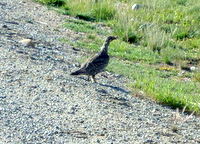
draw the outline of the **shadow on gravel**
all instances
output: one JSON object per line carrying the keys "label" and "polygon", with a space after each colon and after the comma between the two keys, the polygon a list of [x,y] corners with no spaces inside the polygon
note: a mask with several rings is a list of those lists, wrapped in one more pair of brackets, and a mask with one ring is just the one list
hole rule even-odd
{"label": "shadow on gravel", "polygon": [[122,88],[110,85],[106,84],[103,84],[99,83],[99,85],[106,87],[112,88],[113,89],[117,91],[123,92],[124,93],[129,94],[130,92]]}
{"label": "shadow on gravel", "polygon": [[[100,86],[108,87],[114,89],[115,91],[119,91],[123,93],[129,94],[130,92],[124,89],[119,87],[106,84],[99,83],[97,82]],[[79,78],[84,80],[87,81],[88,81],[88,79],[84,77],[79,77]]]}
{"label": "shadow on gravel", "polygon": [[115,104],[116,104],[127,107],[131,107],[131,105],[130,105],[128,100],[124,98],[112,97],[110,99],[114,105]]}

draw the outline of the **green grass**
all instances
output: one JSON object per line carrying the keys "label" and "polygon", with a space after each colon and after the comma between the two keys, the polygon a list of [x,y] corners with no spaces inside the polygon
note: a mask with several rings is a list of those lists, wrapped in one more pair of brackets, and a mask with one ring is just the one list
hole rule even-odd
{"label": "green grass", "polygon": [[[170,105],[168,106],[183,108],[185,105],[189,111],[195,111],[200,114],[200,70],[200,18],[199,14],[200,10],[200,1],[192,0],[152,0],[151,2],[148,0],[140,1],[142,0],[108,0],[96,2],[93,0],[64,0],[60,3],[61,0],[36,0],[42,3],[52,6],[59,12],[73,16],[79,19],[67,19],[63,26],[76,32],[85,33],[76,41],[72,42],[65,38],[60,39],[60,41],[67,42],[75,47],[86,49],[88,51],[97,52],[102,44],[106,36],[111,35],[116,35],[120,38],[110,44],[109,54],[113,57],[107,69],[107,70],[121,74],[127,77],[132,81],[129,85],[134,91],[139,90],[143,91],[145,95],[163,104]],[[131,10],[131,5],[135,3],[143,4],[146,6],[136,11]],[[181,67],[188,67],[194,66],[197,70],[182,73]]]}
{"label": "green grass", "polygon": [[128,64],[126,63],[117,59],[113,59],[107,69],[110,71],[118,73],[124,75],[128,76],[131,80],[136,81],[133,83],[129,85],[132,87],[134,92],[136,88],[137,89],[144,91],[146,95],[151,97],[153,99],[163,104],[171,106],[175,108],[179,107],[180,108],[184,108],[182,107],[186,106],[188,110],[193,111],[199,112],[200,93],[200,89],[197,88],[200,86],[200,83],[191,81],[192,82],[188,82],[180,81],[178,76],[177,75],[178,71],[167,71],[163,72],[157,70],[153,67],[141,64],[134,64],[136,63]]}

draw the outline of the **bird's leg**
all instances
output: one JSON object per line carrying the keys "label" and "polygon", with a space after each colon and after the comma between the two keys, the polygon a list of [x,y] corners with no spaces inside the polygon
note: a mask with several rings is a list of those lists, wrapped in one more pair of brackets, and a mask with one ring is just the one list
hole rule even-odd
{"label": "bird's leg", "polygon": [[92,75],[91,79],[93,83],[94,81],[96,84],[96,80],[95,75]]}
{"label": "bird's leg", "polygon": [[90,75],[88,75],[88,81],[90,81]]}

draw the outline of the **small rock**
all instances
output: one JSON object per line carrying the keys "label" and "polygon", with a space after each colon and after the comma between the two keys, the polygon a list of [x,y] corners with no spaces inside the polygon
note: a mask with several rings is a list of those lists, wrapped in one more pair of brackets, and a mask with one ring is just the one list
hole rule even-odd
{"label": "small rock", "polygon": [[137,10],[143,7],[143,5],[139,4],[135,4],[132,6],[132,10]]}
{"label": "small rock", "polygon": [[195,71],[196,69],[196,67],[192,66],[190,68],[191,71]]}
{"label": "small rock", "polygon": [[35,42],[34,42],[30,39],[25,39],[18,41],[25,46],[28,46],[35,47]]}
{"label": "small rock", "polygon": [[145,143],[154,143],[154,141],[150,139],[149,139],[144,142]]}
{"label": "small rock", "polygon": [[72,49],[75,51],[80,51],[80,49],[78,48],[73,47]]}
{"label": "small rock", "polygon": [[46,93],[48,91],[45,89],[41,91],[43,92],[41,93]]}
{"label": "small rock", "polygon": [[61,88],[61,92],[65,92],[65,88]]}
{"label": "small rock", "polygon": [[41,99],[40,98],[39,96],[35,96],[37,97],[33,98],[33,102],[35,102]]}
{"label": "small rock", "polygon": [[7,25],[3,25],[2,28],[8,28],[8,26]]}
{"label": "small rock", "polygon": [[0,96],[1,100],[2,99],[6,98],[6,96]]}

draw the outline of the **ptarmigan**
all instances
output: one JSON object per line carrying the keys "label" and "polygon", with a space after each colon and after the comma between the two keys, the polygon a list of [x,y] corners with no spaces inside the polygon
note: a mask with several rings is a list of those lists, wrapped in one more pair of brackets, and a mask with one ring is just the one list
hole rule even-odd
{"label": "ptarmigan", "polygon": [[108,64],[109,60],[108,49],[110,42],[118,38],[114,36],[109,36],[105,41],[102,47],[101,46],[101,51],[91,58],[84,63],[82,64],[81,68],[76,71],[71,73],[71,75],[88,75],[88,80],[90,80],[90,76],[93,82],[96,82],[95,75],[103,71]]}

